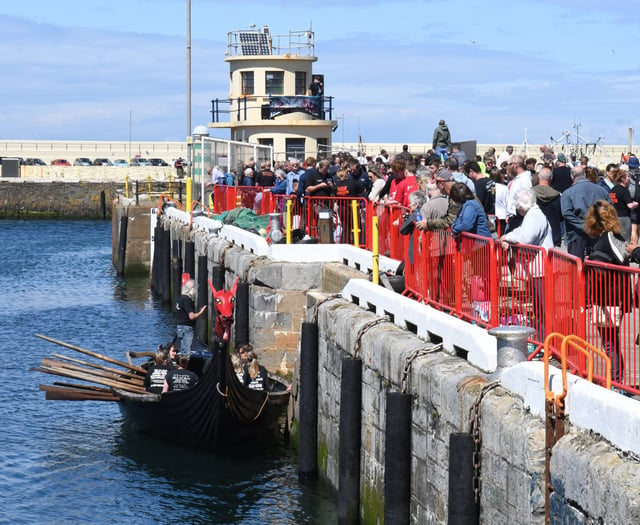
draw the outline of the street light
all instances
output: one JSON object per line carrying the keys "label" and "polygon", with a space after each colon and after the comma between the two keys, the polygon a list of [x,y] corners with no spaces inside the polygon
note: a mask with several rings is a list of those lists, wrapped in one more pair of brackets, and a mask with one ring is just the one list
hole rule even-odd
{"label": "street light", "polygon": [[[191,131],[191,0],[187,0],[187,158],[191,159],[191,139],[190,135]],[[187,176],[191,177],[191,167],[190,164],[187,168]]]}
{"label": "street light", "polygon": [[342,126],[341,137],[342,146],[342,150],[344,150],[344,126],[345,120],[344,122],[345,116],[347,114],[343,113],[341,115]]}
{"label": "street light", "polygon": [[129,164],[131,161],[131,153],[132,133],[132,109],[130,109],[129,112]]}

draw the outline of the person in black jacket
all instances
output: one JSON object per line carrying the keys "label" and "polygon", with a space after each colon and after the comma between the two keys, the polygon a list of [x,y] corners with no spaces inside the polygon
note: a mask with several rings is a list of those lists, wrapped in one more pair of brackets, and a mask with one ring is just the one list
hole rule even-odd
{"label": "person in black jacket", "polygon": [[[611,359],[611,368],[612,380],[621,385],[624,381],[624,361],[621,349],[620,334],[621,317],[631,310],[631,282],[629,272],[618,272],[610,268],[598,266],[587,266],[588,302],[591,306],[592,318],[598,329],[603,349]],[[604,200],[599,200],[589,207],[585,217],[584,230],[594,241],[588,260],[612,265],[628,266],[628,257],[621,231],[621,226],[614,208],[610,203]]]}
{"label": "person in black jacket", "polygon": [[542,167],[538,173],[538,184],[533,187],[538,205],[548,220],[552,230],[553,245],[560,248],[562,239],[562,224],[561,193],[554,188],[552,184],[553,176],[551,169],[547,167]]}

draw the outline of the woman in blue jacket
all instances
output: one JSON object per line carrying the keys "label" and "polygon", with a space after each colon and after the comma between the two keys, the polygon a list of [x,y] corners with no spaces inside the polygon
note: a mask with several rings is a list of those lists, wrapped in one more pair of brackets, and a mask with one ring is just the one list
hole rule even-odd
{"label": "woman in blue jacket", "polygon": [[463,183],[457,183],[452,186],[449,196],[451,200],[461,205],[460,210],[451,227],[451,231],[455,235],[466,232],[486,237],[491,237],[491,233],[489,229],[488,222],[485,212],[481,204],[476,200],[474,195],[468,187]]}

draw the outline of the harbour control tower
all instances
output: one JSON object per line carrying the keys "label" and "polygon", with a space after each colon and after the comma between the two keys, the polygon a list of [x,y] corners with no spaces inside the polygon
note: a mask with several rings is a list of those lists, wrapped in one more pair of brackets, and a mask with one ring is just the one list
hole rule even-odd
{"label": "harbour control tower", "polygon": [[230,140],[272,146],[274,160],[283,160],[294,157],[300,159],[310,156],[321,158],[330,156],[332,131],[337,127],[337,121],[332,120],[333,98],[325,94],[324,75],[314,73],[312,65],[316,62],[314,36],[313,30],[294,31],[281,35],[273,35],[267,25],[261,27],[228,32],[228,43],[225,60],[230,66],[230,91],[228,99],[213,99],[212,106],[210,128],[230,128]]}

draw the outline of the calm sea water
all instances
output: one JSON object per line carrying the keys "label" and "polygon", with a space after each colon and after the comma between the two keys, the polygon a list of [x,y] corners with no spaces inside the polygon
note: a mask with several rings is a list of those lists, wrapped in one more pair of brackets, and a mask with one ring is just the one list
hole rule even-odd
{"label": "calm sea water", "polygon": [[169,445],[137,433],[124,424],[116,403],[47,401],[37,385],[65,379],[28,370],[54,352],[83,359],[82,355],[34,337],[39,333],[123,360],[125,350],[151,350],[171,337],[175,326],[170,312],[151,297],[146,279],[121,279],[116,276],[111,263],[111,225],[107,222],[0,221],[0,332],[5,363],[0,372],[0,434],[3,438],[0,454],[0,523],[75,524],[150,524],[154,523],[225,524],[295,524],[336,523],[336,509],[324,488],[298,485],[296,456],[283,445],[258,456],[249,448],[223,457]]}

